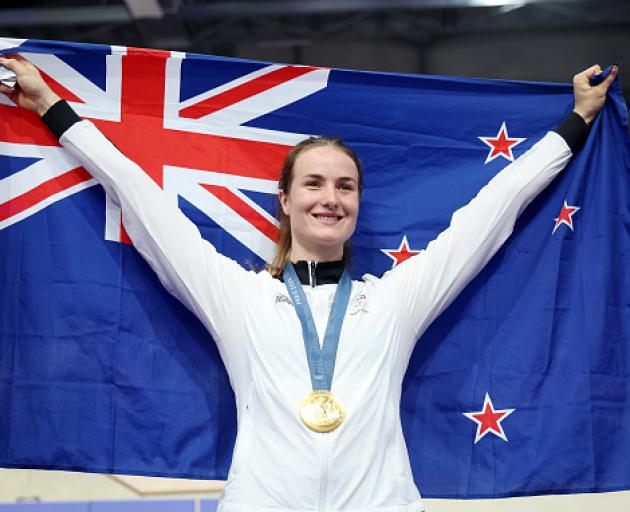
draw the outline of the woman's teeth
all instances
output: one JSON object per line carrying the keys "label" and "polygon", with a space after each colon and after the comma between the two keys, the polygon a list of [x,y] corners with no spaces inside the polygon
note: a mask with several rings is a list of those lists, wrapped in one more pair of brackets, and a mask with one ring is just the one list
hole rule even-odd
{"label": "woman's teeth", "polygon": [[315,216],[316,218],[324,222],[329,223],[333,223],[339,220],[340,217],[336,216],[316,215]]}

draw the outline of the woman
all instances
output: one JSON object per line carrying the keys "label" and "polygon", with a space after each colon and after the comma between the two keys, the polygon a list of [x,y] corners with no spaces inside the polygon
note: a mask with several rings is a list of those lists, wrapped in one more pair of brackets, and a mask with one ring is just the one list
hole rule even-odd
{"label": "woman", "polygon": [[89,122],[83,121],[45,85],[33,65],[14,59],[0,59],[0,63],[16,72],[19,86],[12,96],[16,103],[40,114],[65,147],[102,183],[110,197],[122,207],[125,225],[135,245],[157,273],[163,284],[201,319],[217,343],[235,393],[238,412],[238,434],[230,473],[219,509],[224,512],[272,512],[316,510],[394,512],[423,511],[421,497],[413,482],[400,422],[399,407],[402,381],[415,340],[481,269],[511,233],[518,214],[563,169],[605,101],[606,91],[617,73],[616,67],[603,83],[591,88],[588,78],[601,70],[597,65],[574,77],[575,110],[562,124],[494,178],[468,205],[454,213],[450,226],[421,253],[378,278],[372,276],[350,283],[344,268],[345,245],[353,233],[357,219],[362,182],[360,164],[354,153],[338,141],[316,138],[301,143],[288,154],[280,181],[281,227],[280,244],[269,272],[255,273],[218,254],[145,173],[123,155]]}

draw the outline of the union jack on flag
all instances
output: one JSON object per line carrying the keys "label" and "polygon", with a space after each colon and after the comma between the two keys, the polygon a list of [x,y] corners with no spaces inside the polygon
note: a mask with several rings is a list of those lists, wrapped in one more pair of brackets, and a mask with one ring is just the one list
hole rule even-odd
{"label": "union jack on flag", "polygon": [[[262,259],[269,259],[273,252],[278,225],[270,209],[270,196],[261,205],[243,191],[274,196],[277,191],[277,175],[286,150],[308,135],[248,126],[249,122],[296,102],[326,87],[330,70],[301,66],[243,63],[225,77],[211,75],[199,80],[199,57],[188,57],[182,53],[119,47],[99,48],[99,66],[85,71],[63,55],[39,52],[55,50],[45,45],[4,39],[0,48],[10,48],[37,66],[53,90],[69,102],[79,115],[92,121],[118,148],[135,161],[173,198],[183,197]],[[0,205],[0,229],[7,227],[61,200],[96,184],[89,174],[60,148],[43,125],[33,123],[33,116],[16,107],[6,96],[0,96],[2,117],[9,125],[8,133],[0,143],[0,154],[33,162],[5,178]],[[122,226],[119,208],[107,199],[105,238],[112,241],[129,242]],[[186,79],[192,75],[203,85],[186,86]]]}
{"label": "union jack on flag", "polygon": [[[110,46],[0,39],[0,53],[18,53],[34,63],[54,90],[149,175],[222,253],[246,265],[258,266],[272,254],[277,233],[275,210],[278,172],[287,149],[310,134],[338,135],[357,151],[364,164],[364,188],[358,225],[353,238],[352,275],[379,274],[415,256],[449,224],[452,213],[470,201],[491,178],[559,123],[574,104],[570,85],[358,72]],[[630,146],[627,134],[627,110],[617,82],[582,151],[521,216],[512,237],[416,344],[403,385],[400,413],[416,483],[425,497],[472,498],[630,489],[630,267]],[[0,466],[42,468],[199,478],[225,478],[230,463],[236,419],[233,395],[217,349],[200,322],[163,289],[156,276],[128,242],[119,210],[37,118],[0,96]]]}

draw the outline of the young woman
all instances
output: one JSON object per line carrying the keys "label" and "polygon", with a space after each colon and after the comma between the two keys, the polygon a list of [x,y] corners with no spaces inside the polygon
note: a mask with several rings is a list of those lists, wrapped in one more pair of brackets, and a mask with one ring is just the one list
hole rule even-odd
{"label": "young woman", "polygon": [[34,67],[22,60],[0,59],[0,63],[16,72],[19,88],[11,94],[16,104],[39,113],[64,146],[103,184],[108,195],[122,207],[125,225],[136,247],[157,273],[164,286],[200,318],[217,343],[235,393],[238,412],[238,434],[230,472],[219,510],[226,512],[344,511],[401,512],[424,510],[419,492],[414,485],[400,422],[399,407],[402,381],[415,340],[480,270],[509,236],[519,213],[563,169],[605,101],[606,92],[618,70],[596,87],[589,86],[589,77],[601,70],[597,65],[574,77],[575,110],[562,124],[489,182],[469,204],[453,214],[451,225],[420,253],[379,278],[367,275],[360,281],[350,282],[343,269],[347,243],[356,226],[362,185],[360,163],[354,152],[337,140],[312,138],[296,146],[287,157],[280,180],[281,232],[277,253],[268,272],[245,271],[237,263],[217,253],[150,178],[122,154],[88,121],[83,121],[45,85]]}

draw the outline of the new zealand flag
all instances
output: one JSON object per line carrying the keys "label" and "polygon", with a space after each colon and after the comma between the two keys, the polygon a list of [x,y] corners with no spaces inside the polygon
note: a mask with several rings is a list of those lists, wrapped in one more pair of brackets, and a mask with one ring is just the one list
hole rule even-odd
{"label": "new zealand flag", "polygon": [[[501,168],[527,150],[573,108],[572,88],[567,85],[373,73],[276,64],[121,47],[0,39],[0,53],[19,53],[36,65],[54,90],[143,168],[200,228],[203,235],[225,254],[251,268],[270,258],[277,235],[275,200],[280,163],[290,147],[310,134],[341,135],[359,154],[365,166],[365,185],[358,228],[353,239],[353,276],[381,273],[418,252],[449,224],[451,213],[468,202]],[[406,377],[401,408],[408,447],[417,485],[425,497],[467,498],[628,489],[630,485],[630,149],[627,132],[627,110],[618,84],[614,84],[585,146],[559,178],[527,208],[508,243],[419,340]],[[214,343],[198,321],[162,288],[155,276],[129,243],[116,206],[36,118],[0,96],[0,466],[208,478],[226,477],[235,434],[235,412],[232,393]]]}

